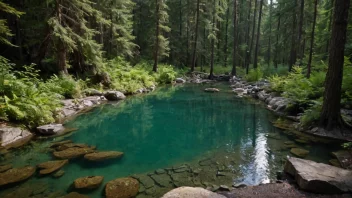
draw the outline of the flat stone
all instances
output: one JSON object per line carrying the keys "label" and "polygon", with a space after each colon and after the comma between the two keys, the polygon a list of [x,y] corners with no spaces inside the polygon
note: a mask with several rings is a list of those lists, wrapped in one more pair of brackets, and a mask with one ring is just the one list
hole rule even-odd
{"label": "flat stone", "polygon": [[308,144],[309,142],[309,140],[301,139],[295,139],[296,142],[303,144]]}
{"label": "flat stone", "polygon": [[43,170],[40,170],[40,174],[43,175],[49,174],[54,172],[60,169],[66,164],[68,163],[68,160],[59,160],[55,161],[50,161],[42,163],[36,166],[41,169]]}
{"label": "flat stone", "polygon": [[203,91],[212,93],[219,92],[220,92],[220,90],[216,88],[207,88]]}
{"label": "flat stone", "polygon": [[139,188],[139,183],[137,180],[130,177],[126,177],[128,178],[121,178],[111,181],[106,184],[105,191],[106,198],[129,198],[134,197],[138,194]]}
{"label": "flat stone", "polygon": [[56,142],[52,144],[51,144],[50,148],[56,148],[56,147],[71,143],[72,143],[72,140],[66,140],[64,141]]}
{"label": "flat stone", "polygon": [[132,177],[138,180],[140,183],[141,184],[147,189],[154,187],[155,185],[154,181],[149,177],[151,176],[143,175],[133,175]]}
{"label": "flat stone", "polygon": [[290,151],[291,153],[299,157],[304,158],[309,154],[309,151],[304,149],[298,148],[292,148]]}
{"label": "flat stone", "polygon": [[166,173],[165,169],[158,169],[154,172],[157,174],[165,174]]}
{"label": "flat stone", "polygon": [[174,172],[176,173],[180,173],[184,172],[189,171],[189,167],[185,165],[182,166],[174,168],[173,169]]}
{"label": "flat stone", "polygon": [[172,181],[176,187],[187,186],[193,186],[194,184],[192,180],[192,178],[191,174],[187,172],[182,172],[184,173],[175,173],[171,175]]}
{"label": "flat stone", "polygon": [[56,151],[61,151],[65,150],[69,148],[75,148],[73,147],[80,148],[89,148],[89,146],[85,144],[69,143],[65,144],[63,144],[56,147],[55,148]]}
{"label": "flat stone", "polygon": [[176,83],[180,83],[181,84],[186,82],[187,81],[181,78],[176,78],[175,82],[176,80]]}
{"label": "flat stone", "polygon": [[164,187],[172,187],[172,184],[170,176],[166,174],[161,174],[163,175],[152,175],[150,176],[159,186]]}
{"label": "flat stone", "polygon": [[318,163],[312,161],[296,158],[291,157],[287,161],[285,165],[285,172],[293,176],[300,188],[304,190],[309,191],[316,193],[328,193],[326,194],[343,193],[352,192],[352,171],[347,170],[340,168],[332,166],[326,164]]}
{"label": "flat stone", "polygon": [[183,187],[181,187],[172,190],[164,195],[162,198],[226,198],[225,196],[218,194],[202,188]]}
{"label": "flat stone", "polygon": [[74,148],[69,148],[65,150],[61,151],[53,152],[53,154],[56,158],[63,159],[71,159],[80,157],[85,155],[86,154],[94,152],[94,148],[86,148],[72,147]]}
{"label": "flat stone", "polygon": [[103,181],[104,177],[102,176],[87,176],[89,177],[84,177],[76,179],[74,182],[74,187],[77,189],[91,189],[98,188],[101,184]]}
{"label": "flat stone", "polygon": [[4,127],[0,127],[0,138],[1,146],[4,147],[8,148],[17,147],[21,146],[29,142],[33,136],[34,135],[27,130],[21,128],[15,127],[6,126]]}
{"label": "flat stone", "polygon": [[53,177],[57,178],[62,177],[65,173],[65,171],[61,170],[57,171],[54,175],[53,173]]}
{"label": "flat stone", "polygon": [[13,167],[12,164],[9,164],[5,165],[1,165],[0,168],[0,173],[2,173],[12,168]]}
{"label": "flat stone", "polygon": [[342,168],[351,169],[352,169],[352,151],[346,150],[341,150],[339,151],[331,153],[336,157],[340,164]]}
{"label": "flat stone", "polygon": [[72,192],[64,196],[64,198],[89,198],[89,196],[83,195],[76,192]]}
{"label": "flat stone", "polygon": [[113,151],[107,151],[105,152],[98,152],[90,153],[85,155],[84,158],[90,161],[101,161],[109,159],[120,158],[122,157],[124,153],[123,152]]}
{"label": "flat stone", "polygon": [[3,173],[0,173],[0,186],[3,186],[9,184],[20,182],[25,180],[29,178],[35,173],[36,169],[37,168],[31,167],[25,167],[23,168],[14,168],[7,171]]}
{"label": "flat stone", "polygon": [[64,131],[65,131],[65,129],[63,125],[61,124],[48,124],[50,125],[45,125],[37,127],[37,129],[41,134],[46,135],[52,135],[60,133]]}
{"label": "flat stone", "polygon": [[334,166],[336,167],[340,167],[341,169],[341,165],[340,162],[336,159],[333,159],[329,160],[329,163]]}

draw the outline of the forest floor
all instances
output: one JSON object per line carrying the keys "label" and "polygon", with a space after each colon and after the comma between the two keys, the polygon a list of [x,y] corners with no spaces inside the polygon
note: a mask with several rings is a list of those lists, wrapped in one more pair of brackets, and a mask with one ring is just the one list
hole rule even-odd
{"label": "forest floor", "polygon": [[297,185],[286,183],[276,183],[274,184],[267,184],[256,186],[250,186],[242,188],[238,188],[229,192],[223,192],[219,193],[229,198],[239,198],[237,197],[246,198],[268,197],[273,198],[280,198],[284,197],[289,198],[297,197],[302,198],[302,197],[323,198],[338,198],[336,197],[343,198],[351,198],[352,196],[351,194],[337,195],[323,195],[305,192],[300,190],[295,186]]}

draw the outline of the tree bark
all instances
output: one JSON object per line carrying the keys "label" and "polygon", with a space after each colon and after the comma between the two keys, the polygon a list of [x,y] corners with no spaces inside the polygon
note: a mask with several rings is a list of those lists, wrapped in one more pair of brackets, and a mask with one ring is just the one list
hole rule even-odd
{"label": "tree bark", "polygon": [[273,0],[270,0],[270,9],[269,24],[269,34],[268,49],[268,67],[270,66],[271,56],[271,42],[272,26],[272,12],[273,4]]}
{"label": "tree bark", "polygon": [[254,60],[254,68],[257,68],[258,64],[258,57],[260,41],[260,30],[262,15],[263,0],[261,0],[260,5],[259,17],[258,22],[257,35],[256,42],[256,46]]}
{"label": "tree bark", "polygon": [[278,66],[278,54],[280,50],[279,48],[280,44],[279,46],[280,36],[280,29],[281,19],[281,15],[279,14],[277,29],[276,38],[276,45],[274,61],[275,67],[277,70]]}
{"label": "tree bark", "polygon": [[[209,78],[211,80],[215,79],[214,78],[214,54],[215,42],[215,38],[212,38],[211,43],[211,62]],[[213,33],[215,33],[216,15],[215,17],[216,13],[216,0],[214,0],[213,16],[212,23],[213,21],[212,28]]]}
{"label": "tree bark", "polygon": [[251,40],[250,49],[247,56],[248,56],[248,58],[246,68],[246,74],[248,74],[249,70],[249,66],[253,47],[254,43],[255,29],[256,22],[257,8],[257,4],[258,0],[255,0],[255,4],[254,15],[253,20],[252,35]]}
{"label": "tree bark", "polygon": [[314,42],[315,34],[315,30],[317,15],[317,10],[318,0],[314,0],[314,14],[313,25],[311,34],[311,38],[310,49],[309,58],[307,68],[307,78],[310,78],[311,72],[311,67],[313,51]]}
{"label": "tree bark", "polygon": [[236,57],[237,49],[236,51],[237,45],[237,31],[238,33],[237,26],[237,0],[234,0],[233,7],[234,17],[233,24],[234,28],[233,37],[233,62],[231,75],[234,76],[236,75]]}
{"label": "tree bark", "polygon": [[305,5],[304,0],[299,0],[301,1],[300,10],[300,17],[298,34],[298,39],[299,53],[300,65],[302,64],[302,60],[303,60],[304,53],[302,53],[303,49],[302,48],[302,40],[303,30],[304,14],[304,7]]}
{"label": "tree bark", "polygon": [[160,29],[159,25],[160,27],[159,16],[159,11],[160,7],[158,6],[160,6],[158,0],[156,0],[156,33],[155,37],[156,36],[154,56],[154,60],[153,71],[156,72],[157,72],[158,68],[158,64],[159,50],[159,39]]}
{"label": "tree bark", "polygon": [[[227,61],[228,55],[227,57],[228,49],[228,30],[229,16],[230,10],[229,6],[228,6],[226,14],[226,18],[225,31],[225,37],[224,52],[224,66],[227,67]],[[229,0],[228,3],[230,3]]]}
{"label": "tree bark", "polygon": [[242,67],[246,68],[246,74],[248,74],[249,58],[249,50],[250,40],[249,36],[250,32],[250,18],[251,14],[252,0],[249,0],[248,5],[249,3],[248,8],[247,22],[246,39],[245,38],[247,46],[246,48],[244,56],[245,57],[244,66]]}
{"label": "tree bark", "polygon": [[193,72],[195,70],[196,62],[196,54],[197,50],[198,34],[199,20],[200,4],[200,0],[197,0],[197,6],[196,15],[196,19],[195,36],[194,45],[192,63],[191,71]]}
{"label": "tree bark", "polygon": [[350,0],[335,0],[333,23],[329,54],[329,64],[328,71],[326,76],[324,98],[322,110],[320,118],[320,125],[327,130],[330,131],[336,128],[341,128],[344,124],[341,115],[340,111],[341,105],[341,91],[343,74],[344,56],[344,51],[346,42],[346,38],[348,21],[348,15],[350,3]]}
{"label": "tree bark", "polygon": [[292,68],[295,63],[296,63],[297,55],[297,48],[296,31],[297,19],[296,15],[297,5],[297,0],[294,0],[293,17],[292,26],[292,30],[291,35],[292,33],[291,47],[290,58],[289,67],[289,71],[292,71]]}

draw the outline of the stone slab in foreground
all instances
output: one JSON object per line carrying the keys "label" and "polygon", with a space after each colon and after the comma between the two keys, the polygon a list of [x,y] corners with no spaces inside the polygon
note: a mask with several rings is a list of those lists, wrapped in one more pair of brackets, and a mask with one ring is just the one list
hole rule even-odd
{"label": "stone slab in foreground", "polygon": [[304,190],[316,193],[323,193],[328,194],[343,193],[352,192],[352,171],[347,170],[329,165],[301,159],[292,157],[288,159],[285,165],[285,172],[295,177],[295,179],[299,187]]}
{"label": "stone slab in foreground", "polygon": [[177,188],[165,194],[162,198],[226,198],[225,196],[212,192],[202,188],[183,187],[179,187],[181,188]]}

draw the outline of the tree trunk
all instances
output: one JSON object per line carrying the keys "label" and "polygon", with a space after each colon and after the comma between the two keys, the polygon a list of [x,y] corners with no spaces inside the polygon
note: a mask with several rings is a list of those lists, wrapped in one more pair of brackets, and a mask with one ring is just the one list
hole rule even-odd
{"label": "tree trunk", "polygon": [[246,37],[246,43],[247,45],[244,56],[245,59],[244,64],[244,68],[246,68],[246,74],[248,74],[249,58],[249,50],[250,40],[249,36],[250,32],[250,18],[251,14],[252,0],[249,0],[247,20],[247,24]]}
{"label": "tree trunk", "polygon": [[190,13],[189,4],[189,0],[187,0],[187,11],[188,9],[187,16],[188,19],[187,20],[186,35],[187,39],[186,46],[187,44],[186,51],[186,66],[189,66],[190,55],[189,54],[189,37],[190,21]]}
{"label": "tree trunk", "polygon": [[[336,0],[331,0],[331,9],[330,7],[331,11],[329,13],[329,19],[328,32],[330,35],[331,31],[332,21],[333,13],[333,9],[334,1]],[[329,53],[329,49],[330,39],[327,39],[326,47],[325,51],[328,56]]]}
{"label": "tree trunk", "polygon": [[238,33],[237,26],[237,0],[234,0],[233,6],[234,18],[233,24],[234,28],[233,37],[233,62],[231,75],[234,76],[236,75],[236,57],[237,49],[236,51],[237,45],[237,31]]}
{"label": "tree trunk", "polygon": [[252,35],[251,40],[250,49],[247,56],[248,56],[248,58],[246,68],[246,74],[248,74],[249,70],[249,65],[251,60],[251,56],[254,43],[255,29],[256,22],[257,8],[257,4],[258,0],[255,0],[254,18],[253,19]]}
{"label": "tree trunk", "polygon": [[200,0],[197,0],[197,5],[196,16],[196,20],[195,35],[194,46],[193,53],[193,57],[191,71],[193,72],[195,70],[196,60],[197,45],[198,39],[198,34],[199,20],[200,4]]}
{"label": "tree trunk", "polygon": [[260,5],[259,17],[258,22],[257,35],[256,42],[256,46],[254,60],[254,68],[257,68],[258,64],[258,58],[259,48],[260,42],[259,44],[260,38],[260,30],[261,22],[262,14],[263,0],[261,0]]}
{"label": "tree trunk", "polygon": [[61,75],[67,75],[68,73],[66,63],[66,55],[67,55],[65,46],[64,45],[61,41],[60,39],[58,46],[59,46],[57,50],[58,50],[57,55],[58,72]]}
{"label": "tree trunk", "polygon": [[[224,66],[227,67],[227,61],[228,55],[227,57],[228,49],[228,29],[229,17],[230,9],[228,5],[226,16],[225,32],[225,37],[224,52]],[[229,0],[228,3],[230,3]]]}
{"label": "tree trunk", "polygon": [[274,61],[275,67],[277,70],[278,66],[278,54],[280,50],[279,48],[280,44],[279,46],[280,36],[280,31],[281,19],[281,15],[279,14],[277,29],[276,38],[276,45]]}
{"label": "tree trunk", "polygon": [[302,65],[302,62],[304,54],[301,52],[303,51],[302,46],[302,41],[303,29],[304,13],[304,7],[305,5],[304,0],[299,0],[301,1],[300,10],[300,20],[299,22],[298,39],[299,53],[300,65]]}
{"label": "tree trunk", "polygon": [[350,0],[336,0],[335,3],[333,23],[330,46],[329,54],[329,64],[328,71],[326,76],[325,85],[324,99],[323,104],[321,115],[320,125],[327,130],[332,130],[336,128],[342,127],[344,124],[341,115],[340,111],[341,103],[341,91],[343,74],[344,56],[344,52],[346,41],[346,37],[348,21],[348,15],[350,3]]}
{"label": "tree trunk", "polygon": [[292,26],[292,30],[291,35],[292,33],[291,47],[290,58],[289,67],[289,71],[292,71],[292,68],[295,63],[296,63],[297,53],[297,48],[296,31],[297,19],[296,15],[297,5],[297,0],[294,0],[293,17]]}
{"label": "tree trunk", "polygon": [[156,0],[156,30],[155,45],[154,60],[153,71],[156,72],[157,72],[158,68],[158,64],[159,50],[159,41],[160,27],[158,26],[160,26],[159,22],[160,24],[159,17],[159,11],[160,7],[158,6],[160,6],[158,0]]}
{"label": "tree trunk", "polygon": [[270,9],[269,24],[269,34],[268,49],[268,67],[270,67],[271,55],[271,42],[272,26],[272,12],[273,4],[273,0],[270,0]]}
{"label": "tree trunk", "polygon": [[[215,42],[215,38],[212,38],[211,43],[211,59],[210,72],[209,79],[212,80],[214,79],[214,54]],[[216,15],[215,17],[216,13],[216,0],[214,0],[213,16],[212,23],[213,21],[212,28],[213,33],[215,33]]]}
{"label": "tree trunk", "polygon": [[307,78],[310,78],[311,70],[312,57],[313,53],[314,40],[315,34],[315,30],[317,15],[317,10],[318,0],[313,0],[315,1],[314,4],[314,14],[313,25],[311,34],[311,38],[310,49],[309,58],[307,68]]}

